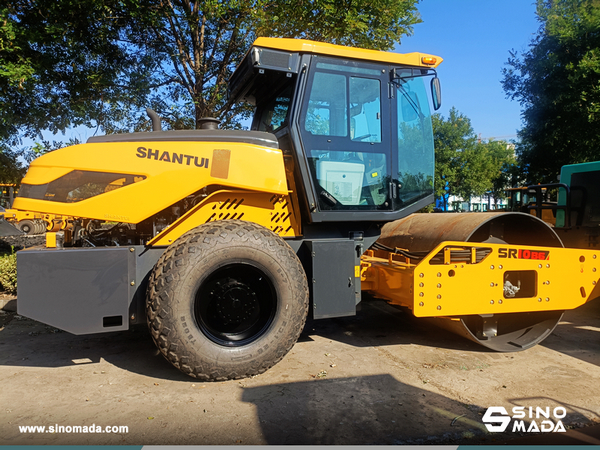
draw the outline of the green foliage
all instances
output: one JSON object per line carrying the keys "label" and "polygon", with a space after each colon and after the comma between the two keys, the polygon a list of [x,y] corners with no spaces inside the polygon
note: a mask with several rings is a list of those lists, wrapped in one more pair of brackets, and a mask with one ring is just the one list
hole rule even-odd
{"label": "green foliage", "polygon": [[505,189],[512,186],[517,164],[514,152],[514,146],[504,141],[492,141],[488,142],[478,142],[476,146],[467,150],[461,155],[462,163],[456,191],[459,196],[465,199],[475,196],[490,195],[497,205],[499,200],[505,198]]}
{"label": "green foliage", "polygon": [[435,190],[435,196],[445,200],[444,194],[454,195],[458,195],[457,189],[459,185],[459,177],[462,164],[462,152],[467,151],[475,146],[477,140],[469,119],[465,116],[461,114],[453,107],[450,112],[447,120],[439,114],[433,114],[432,119],[435,153],[435,178],[434,182]]}
{"label": "green foliage", "polygon": [[19,159],[21,153],[10,149],[0,143],[0,183],[9,184],[18,184],[24,175],[25,169],[22,163]]}
{"label": "green foliage", "polygon": [[417,211],[417,213],[433,213],[435,208],[433,203],[424,207]]}
{"label": "green foliage", "polygon": [[30,60],[24,57],[21,53],[21,48],[16,41],[15,24],[9,21],[9,11],[6,6],[0,9],[0,77],[4,78],[11,86],[17,86],[22,88],[23,82],[32,76],[34,71]]}
{"label": "green foliage", "polygon": [[473,196],[480,196],[489,192],[497,200],[503,198],[505,188],[511,186],[513,169],[516,165],[512,146],[503,141],[479,142],[469,119],[452,107],[447,121],[443,116],[435,113],[432,117],[434,141],[436,159],[435,178],[435,196],[445,200],[444,194],[461,197],[466,200]]}
{"label": "green foliage", "polygon": [[17,290],[17,274],[16,253],[12,252],[8,254],[0,254],[0,288],[1,288],[8,293],[12,294],[16,294]]}
{"label": "green foliage", "polygon": [[417,0],[380,0],[376,1],[368,0],[284,0],[279,2],[263,1],[256,1],[253,20],[259,19],[256,23],[257,34],[263,36],[289,37],[302,38],[343,45],[380,50],[391,50],[401,37],[412,33],[412,25],[421,22],[416,10]]}
{"label": "green foliage", "polygon": [[[131,110],[139,110],[139,105],[145,102],[149,92],[145,75],[140,80],[139,73],[145,74],[153,62],[148,59],[149,51],[141,55],[132,54],[125,48],[121,28],[128,19],[120,18],[121,14],[110,7],[110,1],[98,0],[77,1],[73,0],[18,0],[8,1],[2,10],[0,59],[3,65],[11,69],[0,72],[0,143],[3,149],[10,149],[14,154],[25,138],[43,142],[41,131],[46,130],[55,133],[81,125],[91,127],[100,126],[109,128],[130,120]],[[24,155],[29,160],[34,154]],[[57,142],[54,147],[63,145]],[[44,147],[51,145],[44,142]]]}
{"label": "green foliage", "polygon": [[515,154],[515,145],[502,141],[490,141],[484,145],[491,158],[492,162],[490,175],[492,180],[492,186],[488,190],[496,205],[498,201],[506,198],[505,188],[512,187],[518,185],[520,181],[520,169]]}
{"label": "green foliage", "polygon": [[555,182],[561,165],[600,160],[600,52],[600,3],[596,0],[537,0],[537,14],[541,25],[528,50],[522,54],[512,51],[504,72],[503,86],[507,96],[521,103],[524,126],[520,133],[521,141],[517,149],[528,183]]}
{"label": "green foliage", "polygon": [[376,49],[390,49],[420,21],[416,8],[417,0],[286,0],[275,2],[268,0],[209,0],[205,1],[173,0],[10,0],[0,11],[0,142],[11,148],[17,147],[24,136],[40,142],[42,129],[56,133],[81,125],[109,133],[148,129],[150,125],[143,111],[148,106],[157,111],[171,129],[196,128],[200,117],[217,116],[225,128],[240,128],[240,120],[252,113],[247,105],[235,105],[227,98],[226,85],[228,79],[256,36],[296,37]]}

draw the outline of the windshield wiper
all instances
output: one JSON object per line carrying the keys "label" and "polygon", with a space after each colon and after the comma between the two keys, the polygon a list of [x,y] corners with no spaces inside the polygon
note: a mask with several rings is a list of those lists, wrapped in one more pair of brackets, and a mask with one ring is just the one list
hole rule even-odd
{"label": "windshield wiper", "polygon": [[413,108],[421,121],[424,117],[424,115],[422,112],[420,108],[413,98],[409,95],[408,91],[399,83],[395,83],[398,88],[402,93],[409,103]]}

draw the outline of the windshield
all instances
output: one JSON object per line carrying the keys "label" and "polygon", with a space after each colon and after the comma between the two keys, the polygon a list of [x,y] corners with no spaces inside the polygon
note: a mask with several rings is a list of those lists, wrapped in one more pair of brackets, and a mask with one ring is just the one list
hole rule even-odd
{"label": "windshield", "polygon": [[396,96],[398,148],[397,156],[398,170],[398,197],[402,208],[407,203],[412,203],[433,193],[434,163],[434,150],[432,126],[427,93],[423,81],[422,77],[395,80],[396,90]]}

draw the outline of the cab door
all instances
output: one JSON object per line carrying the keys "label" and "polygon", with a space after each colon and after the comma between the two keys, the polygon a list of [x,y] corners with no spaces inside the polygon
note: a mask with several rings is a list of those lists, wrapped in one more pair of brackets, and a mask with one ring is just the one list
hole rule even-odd
{"label": "cab door", "polygon": [[386,66],[319,56],[312,56],[306,89],[301,106],[299,125],[303,148],[310,174],[310,185],[318,204],[313,212],[313,219],[321,213],[326,213],[325,217],[337,220],[345,218],[344,212],[353,212],[352,216],[357,218],[360,211],[392,211],[391,183],[394,163],[392,156],[390,125],[391,117],[388,91],[389,77]]}

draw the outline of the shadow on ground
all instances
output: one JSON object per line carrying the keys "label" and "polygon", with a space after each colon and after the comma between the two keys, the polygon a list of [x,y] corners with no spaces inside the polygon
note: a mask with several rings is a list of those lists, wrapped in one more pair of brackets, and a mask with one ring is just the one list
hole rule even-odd
{"label": "shadow on ground", "polygon": [[331,319],[309,321],[300,340],[309,340],[311,335],[316,335],[357,347],[387,346],[394,345],[419,345],[456,350],[469,351],[490,352],[486,348],[434,325],[430,320],[415,318],[410,311],[392,306],[381,300],[368,297],[360,303],[360,309],[355,316]]}
{"label": "shadow on ground", "polygon": [[[184,381],[193,380],[176,370],[158,352],[148,331],[144,328],[121,332],[76,336],[15,314],[0,312],[0,325],[5,324],[4,329],[0,329],[0,365],[22,367],[61,367],[82,365],[96,363],[103,359],[125,370],[156,378]],[[21,322],[17,328],[10,325],[12,321]]]}
{"label": "shadow on ground", "polygon": [[552,334],[540,344],[545,347],[594,365],[600,366],[600,297],[574,310],[565,312],[562,320]]}
{"label": "shadow on ground", "polygon": [[[123,369],[153,377],[175,380],[191,380],[174,369],[158,352],[146,328],[142,326],[130,331],[77,336],[11,313],[0,312],[0,328],[12,320],[21,321],[19,328],[8,326],[0,330],[0,365],[20,366],[59,367],[99,362],[101,358]],[[312,341],[311,336],[318,336],[357,347],[365,347],[399,345],[418,345],[463,350],[488,352],[487,350],[465,339],[416,319],[409,314],[378,300],[367,300],[355,317],[309,321],[300,338],[301,342]]]}
{"label": "shadow on ground", "polygon": [[[158,352],[146,328],[142,326],[130,331],[76,336],[14,314],[0,311],[0,365],[20,366],[59,367],[98,362],[102,358],[123,369],[153,377],[174,380],[191,380],[173,368]],[[415,318],[408,312],[389,306],[385,302],[371,299],[364,302],[356,316],[343,318],[309,321],[300,338],[300,342],[310,342],[315,335],[356,347],[398,346],[414,345],[472,352],[491,353],[488,349],[433,325],[427,321]],[[582,360],[600,366],[600,298],[574,311],[569,311],[552,335],[540,345]],[[24,321],[19,327],[1,326],[12,320]]]}
{"label": "shadow on ground", "polygon": [[255,405],[263,436],[269,444],[284,445],[313,445],[424,444],[436,442],[461,440],[473,438],[477,442],[485,437],[484,432],[485,428],[478,418],[478,408],[469,409],[466,405],[439,395],[401,383],[390,375],[375,375],[352,378],[328,379],[264,386],[244,389],[242,400]]}
{"label": "shadow on ground", "polygon": [[[391,445],[456,444],[496,444],[527,436],[530,444],[536,444],[536,433],[512,432],[512,422],[505,433],[489,433],[481,419],[486,409],[475,405],[467,405],[444,396],[402,383],[390,375],[375,375],[362,377],[320,380],[264,386],[245,389],[241,400],[255,404],[263,435],[269,444],[284,445],[358,445],[381,444]],[[550,398],[511,399],[513,405],[530,404],[543,404],[566,407],[567,415],[563,420],[566,425],[574,422],[589,423],[575,406],[560,403]]]}

